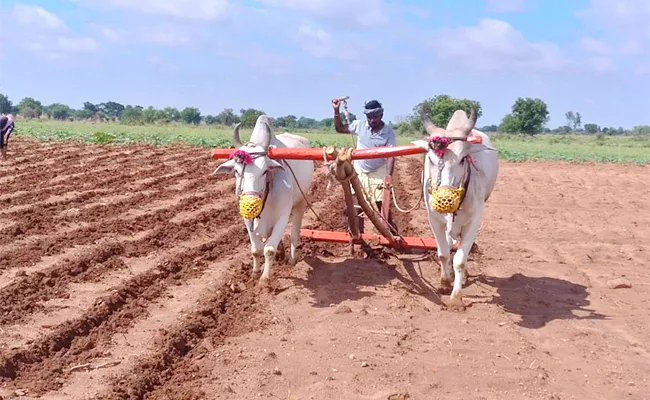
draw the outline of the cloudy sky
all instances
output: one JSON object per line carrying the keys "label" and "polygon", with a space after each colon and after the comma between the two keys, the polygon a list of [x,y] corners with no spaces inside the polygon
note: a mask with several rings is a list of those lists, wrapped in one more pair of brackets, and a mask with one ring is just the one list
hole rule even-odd
{"label": "cloudy sky", "polygon": [[565,123],[565,111],[580,111],[584,123],[629,127],[650,122],[650,0],[179,0],[1,0],[0,7],[3,22],[0,28],[0,90],[15,102],[30,95],[47,104],[60,101],[77,108],[85,101],[176,107],[196,106],[205,114],[215,114],[227,107],[235,109],[254,107],[274,116],[290,114],[323,118],[331,116],[330,98],[349,94],[351,111],[359,113],[365,101],[378,98],[385,106],[387,119],[393,120],[408,113],[421,100],[441,93],[480,100],[485,112],[478,125],[498,124],[518,96],[540,97],[548,103],[551,128]]}

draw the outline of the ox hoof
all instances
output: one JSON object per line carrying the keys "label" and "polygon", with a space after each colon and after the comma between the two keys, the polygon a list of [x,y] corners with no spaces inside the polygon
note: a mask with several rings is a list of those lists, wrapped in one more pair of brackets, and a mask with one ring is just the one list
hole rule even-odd
{"label": "ox hoof", "polygon": [[456,297],[451,297],[447,306],[449,310],[456,311],[465,311],[466,307],[462,299],[462,297],[458,296]]}
{"label": "ox hoof", "polygon": [[448,288],[452,286],[451,284],[451,280],[446,277],[443,274],[440,278],[439,283],[441,288]]}
{"label": "ox hoof", "polygon": [[298,261],[297,258],[289,258],[289,259],[287,263],[288,265],[293,267],[294,266],[296,265]]}
{"label": "ox hoof", "polygon": [[270,283],[269,282],[269,278],[261,277],[259,278],[257,286],[260,288],[269,288]]}

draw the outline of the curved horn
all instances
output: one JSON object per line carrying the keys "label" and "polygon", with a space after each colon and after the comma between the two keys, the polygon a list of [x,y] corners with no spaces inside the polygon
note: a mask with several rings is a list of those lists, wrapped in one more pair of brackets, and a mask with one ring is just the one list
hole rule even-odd
{"label": "curved horn", "polygon": [[445,130],[436,126],[430,119],[426,113],[424,109],[424,105],[422,104],[419,109],[420,116],[426,131],[430,136],[439,135],[444,135]]}
{"label": "curved horn", "polygon": [[469,135],[474,128],[476,124],[478,117],[476,107],[474,103],[471,103],[471,109],[469,119],[463,130],[465,135]]}
{"label": "curved horn", "polygon": [[266,121],[264,121],[263,124],[265,129],[264,130],[265,133],[264,138],[262,145],[262,146],[265,150],[266,148],[267,150],[270,145],[273,133],[270,124]]}
{"label": "curved horn", "polygon": [[233,135],[232,140],[235,147],[238,148],[242,146],[241,140],[240,137],[239,130],[241,123],[237,123],[234,128],[233,131]]}

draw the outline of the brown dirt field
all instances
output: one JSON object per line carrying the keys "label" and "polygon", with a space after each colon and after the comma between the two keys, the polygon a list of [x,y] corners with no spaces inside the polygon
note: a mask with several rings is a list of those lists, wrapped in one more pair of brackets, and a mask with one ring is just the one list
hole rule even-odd
{"label": "brown dirt field", "polygon": [[[0,398],[49,399],[393,399],[649,399],[650,341],[650,212],[647,167],[549,162],[501,163],[499,182],[487,206],[475,251],[470,256],[468,285],[464,289],[467,310],[454,312],[444,307],[449,295],[436,287],[440,270],[429,253],[413,251],[407,255],[385,250],[378,259],[351,258],[347,246],[302,240],[302,260],[294,268],[280,262],[273,270],[271,290],[260,290],[249,279],[251,264],[248,238],[235,206],[234,179],[210,175],[219,161],[210,160],[207,150],[187,147],[159,148],[144,145],[100,146],[39,142],[15,137],[9,149],[11,158],[0,165]],[[411,208],[419,197],[420,162],[416,156],[397,160],[396,191],[400,208]],[[318,162],[318,175],[311,191],[315,209],[328,224],[342,224],[342,189],[324,190],[326,179]],[[408,215],[394,211],[399,228],[404,235],[431,236],[423,205]],[[329,229],[308,210],[303,227]],[[610,289],[612,279],[626,279],[632,287]],[[230,290],[243,282],[243,290]]]}

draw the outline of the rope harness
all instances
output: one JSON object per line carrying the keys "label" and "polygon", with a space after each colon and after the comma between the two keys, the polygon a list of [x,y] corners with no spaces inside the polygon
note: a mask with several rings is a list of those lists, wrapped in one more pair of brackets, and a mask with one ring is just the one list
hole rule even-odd
{"label": "rope harness", "polygon": [[[433,172],[427,183],[431,197],[431,205],[438,213],[453,213],[455,217],[461,207],[466,195],[471,176],[471,166],[477,168],[470,154],[465,155],[461,161],[467,166],[459,187],[441,187],[441,175],[444,168],[444,155],[450,142],[467,139],[463,138],[437,137],[428,138],[429,146],[439,158],[435,187],[432,183]],[[239,149],[229,157],[242,165],[242,176],[236,190],[236,194],[239,198],[239,211],[241,216],[246,219],[258,219],[265,207],[272,186],[273,176],[267,169],[262,175],[265,180],[263,192],[253,191],[243,192],[243,174],[247,166],[253,163],[256,158],[268,155],[267,151],[255,152],[249,152]],[[322,219],[314,209],[300,185],[294,172],[289,163],[283,159],[278,161],[288,168],[305,202],[318,221],[332,229],[350,228],[347,223],[337,226],[333,226]],[[397,202],[394,185],[381,184],[374,190],[391,190],[391,200],[399,212],[407,213],[419,208],[425,194],[420,190],[420,197],[416,205],[407,210],[400,207]],[[335,164],[327,159],[327,147],[323,147],[323,158],[325,166],[329,169],[330,176],[335,176],[334,171]],[[357,175],[356,170],[352,167],[347,175],[334,178],[341,183],[348,182]],[[352,147],[341,151],[340,160],[351,162]],[[362,185],[362,195],[373,210],[378,211],[376,206],[367,192]],[[378,212],[379,216],[387,226],[391,226],[387,220]],[[424,183],[424,168],[421,174],[420,184]],[[249,142],[243,145],[255,145]],[[398,233],[396,237],[402,237]]]}
{"label": "rope harness", "polygon": [[[466,138],[451,138],[435,136],[427,139],[429,146],[434,152],[438,158],[438,168],[435,187],[429,183],[429,193],[431,196],[431,205],[433,209],[440,213],[451,213],[456,215],[462,204],[465,199],[471,176],[471,166],[477,169],[475,164],[469,153],[462,158],[460,162],[466,166],[460,185],[457,187],[441,186],[441,176],[444,169],[444,155],[447,151],[448,146],[452,141],[467,140]],[[432,170],[429,179],[431,180],[433,176]]]}
{"label": "rope harness", "polygon": [[[243,150],[236,150],[228,159],[235,159],[236,162],[242,164],[242,176],[239,181],[239,185],[236,189],[236,194],[239,198],[239,211],[241,216],[246,219],[253,219],[258,218],[265,206],[268,196],[271,183],[273,177],[268,175],[268,170],[264,171],[262,175],[265,180],[264,189],[263,193],[255,191],[242,192],[242,185],[243,175],[247,166],[253,163],[256,158],[267,155],[267,151],[250,153]],[[248,145],[253,143],[245,143]]]}
{"label": "rope harness", "polygon": [[[259,218],[266,204],[271,187],[273,176],[268,174],[268,169],[262,175],[266,181],[264,186],[265,188],[263,193],[252,191],[242,192],[242,183],[243,175],[240,180],[240,184],[236,188],[236,194],[239,198],[239,211],[241,216],[246,219],[254,219]],[[249,152],[239,149],[232,153],[229,159],[235,159],[236,162],[242,164],[242,176],[247,165],[253,163],[256,158],[269,155],[266,151],[260,152]],[[301,187],[293,170],[286,160],[279,160],[281,164],[287,167],[292,175],[295,183],[307,205],[318,220],[332,229],[343,229],[345,225],[335,227],[323,220],[315,211]],[[327,159],[325,152],[326,148],[323,148],[325,160]],[[256,144],[248,142],[244,146]]]}

